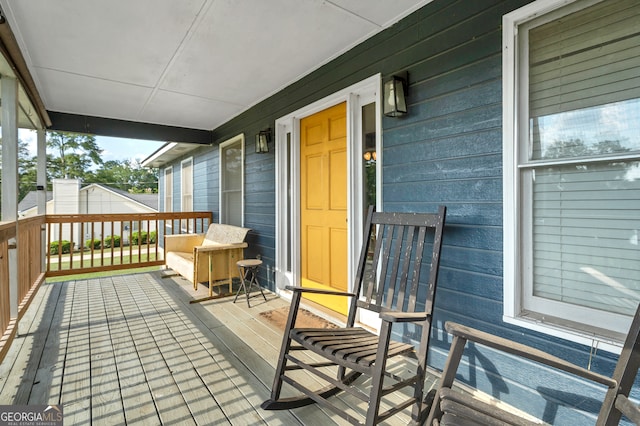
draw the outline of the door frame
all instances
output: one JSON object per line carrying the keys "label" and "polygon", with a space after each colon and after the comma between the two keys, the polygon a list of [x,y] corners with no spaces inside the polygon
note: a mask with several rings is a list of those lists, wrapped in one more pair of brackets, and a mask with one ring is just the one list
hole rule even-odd
{"label": "door frame", "polygon": [[293,112],[276,120],[275,126],[276,208],[276,257],[274,271],[275,275],[276,293],[283,297],[291,299],[291,293],[284,288],[288,285],[300,285],[301,268],[300,263],[300,126],[301,119],[343,102],[347,102],[347,197],[348,209],[347,216],[349,225],[348,236],[348,291],[352,291],[358,258],[362,240],[364,222],[363,189],[362,134],[362,106],[372,103],[376,104],[376,150],[377,154],[376,169],[376,202],[378,211],[382,203],[382,183],[381,93],[381,74],[377,74]]}

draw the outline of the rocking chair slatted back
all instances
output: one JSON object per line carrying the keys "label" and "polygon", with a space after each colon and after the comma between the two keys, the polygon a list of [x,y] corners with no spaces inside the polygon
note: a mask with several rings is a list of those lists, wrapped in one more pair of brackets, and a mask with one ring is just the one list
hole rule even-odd
{"label": "rocking chair slatted back", "polygon": [[[378,213],[370,210],[368,220],[372,228],[372,234],[362,250],[355,281],[366,290],[362,291],[364,298],[352,300],[351,313],[355,314],[356,308],[362,308],[379,313],[389,311],[415,312],[417,308],[423,310],[417,303],[427,231],[432,228],[435,233],[432,244],[439,248],[442,236],[442,227],[438,227],[438,219],[444,217],[445,207],[441,206],[437,216],[425,216],[411,213]],[[425,302],[424,311],[428,313],[432,311],[435,286],[437,279],[440,250],[432,251],[431,263],[428,265],[430,272],[427,285],[427,294],[422,298]],[[371,255],[369,247],[373,239],[375,242],[371,259],[366,258]],[[347,326],[354,325],[350,315]],[[357,288],[354,293],[358,294],[361,288]]]}

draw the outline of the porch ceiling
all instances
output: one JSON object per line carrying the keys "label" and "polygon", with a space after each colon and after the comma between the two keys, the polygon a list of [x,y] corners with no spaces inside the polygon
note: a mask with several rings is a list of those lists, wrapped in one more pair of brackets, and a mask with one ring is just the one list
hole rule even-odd
{"label": "porch ceiling", "polygon": [[63,2],[46,0],[15,1],[0,0],[0,6],[14,34],[47,111],[206,130],[211,130],[376,33],[391,25],[432,0],[242,0],[115,0],[105,1],[67,0]]}

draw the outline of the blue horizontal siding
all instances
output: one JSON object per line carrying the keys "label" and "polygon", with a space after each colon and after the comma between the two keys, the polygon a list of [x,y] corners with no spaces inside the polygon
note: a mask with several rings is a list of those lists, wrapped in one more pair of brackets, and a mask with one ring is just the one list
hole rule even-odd
{"label": "blue horizontal siding", "polygon": [[[448,208],[435,310],[433,341],[429,364],[436,368],[442,368],[450,342],[443,330],[445,321],[456,321],[533,346],[585,366],[590,360],[590,348],[508,324],[503,321],[502,100],[502,15],[531,2],[527,0],[435,0],[416,12],[214,130],[212,139],[215,145],[239,134],[245,134],[245,226],[249,227],[247,256],[261,255],[265,263],[259,274],[260,282],[273,290],[273,276],[266,273],[275,267],[275,159],[272,143],[268,154],[255,154],[251,142],[260,129],[275,128],[275,120],[377,73],[387,76],[406,70],[409,74],[408,114],[400,118],[382,117],[382,175],[383,211],[433,212],[442,203]],[[535,415],[558,424],[582,424],[592,419],[601,391],[565,376],[480,347],[472,347],[459,374],[460,378]],[[215,146],[199,150],[194,172],[194,203],[218,213],[218,154]],[[592,370],[611,375],[617,357],[600,351],[591,360]],[[398,332],[407,340],[416,338],[418,329],[406,325]],[[179,175],[176,167],[173,179]]]}

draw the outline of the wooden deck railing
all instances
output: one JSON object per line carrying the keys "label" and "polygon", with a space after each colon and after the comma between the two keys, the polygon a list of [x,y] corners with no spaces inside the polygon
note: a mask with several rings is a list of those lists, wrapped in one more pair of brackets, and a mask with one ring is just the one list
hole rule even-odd
{"label": "wooden deck railing", "polygon": [[[175,212],[171,213],[137,214],[78,215],[48,215],[22,219],[16,222],[0,223],[0,363],[6,354],[16,333],[18,323],[45,277],[67,275],[90,272],[126,269],[164,264],[164,259],[161,241],[165,235],[200,232],[205,232],[213,218],[211,212]],[[12,288],[12,276],[15,283]]]}
{"label": "wooden deck railing", "polygon": [[0,337],[0,360],[3,358],[16,331],[15,323],[15,319],[12,320],[11,309],[10,284],[9,259],[9,245],[16,236],[16,222],[0,223]]}
{"label": "wooden deck railing", "polygon": [[18,273],[17,277],[18,291],[18,314],[20,318],[25,311],[40,283],[44,281],[44,272],[42,269],[43,262],[42,251],[42,230],[45,223],[45,216],[38,216],[18,220],[17,239]]}
{"label": "wooden deck railing", "polygon": [[[0,225],[0,360],[4,357],[16,332],[19,319],[23,316],[40,284],[44,281],[44,273],[42,269],[42,257],[41,230],[45,222],[44,215],[31,218],[21,219],[17,222],[8,222]],[[10,259],[15,252],[15,265]],[[12,288],[12,277],[14,277],[15,283]]]}
{"label": "wooden deck railing", "polygon": [[205,232],[212,220],[212,212],[174,212],[168,213],[86,215],[46,215],[46,236],[47,240],[46,261],[46,276],[56,276],[90,272],[126,269],[164,264],[163,251],[160,242],[165,235],[200,232]]}

